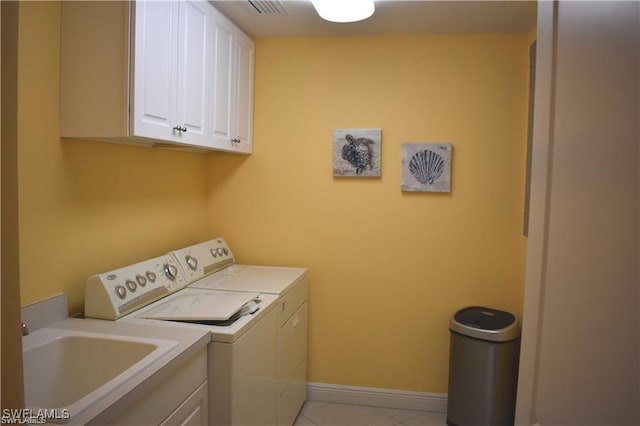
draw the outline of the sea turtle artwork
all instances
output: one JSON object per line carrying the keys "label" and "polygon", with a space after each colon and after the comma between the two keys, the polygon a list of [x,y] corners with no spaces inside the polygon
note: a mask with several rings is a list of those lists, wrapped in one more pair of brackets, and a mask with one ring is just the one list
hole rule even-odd
{"label": "sea turtle artwork", "polygon": [[342,149],[342,158],[347,161],[356,168],[356,174],[359,175],[367,168],[371,168],[371,150],[370,146],[374,143],[371,139],[365,138],[354,138],[350,133],[345,136],[347,142]]}
{"label": "sea turtle artwork", "polygon": [[381,129],[337,129],[334,132],[333,144],[334,142],[334,176],[341,177],[349,176],[358,177],[380,177],[380,155],[381,133]]}

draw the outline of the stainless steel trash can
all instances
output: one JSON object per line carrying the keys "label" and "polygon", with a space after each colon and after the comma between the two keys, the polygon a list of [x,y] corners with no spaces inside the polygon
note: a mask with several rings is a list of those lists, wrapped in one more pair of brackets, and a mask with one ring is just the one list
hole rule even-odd
{"label": "stainless steel trash can", "polygon": [[485,307],[471,306],[460,310],[450,317],[450,350],[449,383],[447,411],[447,424],[451,426],[485,425],[489,426],[514,425],[520,339],[520,329],[518,320],[513,314]]}

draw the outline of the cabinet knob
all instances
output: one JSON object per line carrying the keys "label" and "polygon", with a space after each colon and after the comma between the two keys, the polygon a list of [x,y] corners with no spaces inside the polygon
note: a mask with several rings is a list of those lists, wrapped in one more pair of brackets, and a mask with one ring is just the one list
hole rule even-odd
{"label": "cabinet knob", "polygon": [[174,131],[183,132],[187,132],[187,128],[186,127],[176,126],[174,127],[173,128]]}
{"label": "cabinet knob", "polygon": [[238,138],[235,138],[231,140],[231,142],[237,144],[241,142],[242,141]]}

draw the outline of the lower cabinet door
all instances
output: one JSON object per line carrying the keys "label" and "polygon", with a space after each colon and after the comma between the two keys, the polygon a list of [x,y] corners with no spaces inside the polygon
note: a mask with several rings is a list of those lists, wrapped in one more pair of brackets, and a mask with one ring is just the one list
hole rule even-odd
{"label": "lower cabinet door", "polygon": [[208,382],[206,381],[195,391],[173,412],[161,423],[162,426],[175,425],[202,426],[208,425]]}

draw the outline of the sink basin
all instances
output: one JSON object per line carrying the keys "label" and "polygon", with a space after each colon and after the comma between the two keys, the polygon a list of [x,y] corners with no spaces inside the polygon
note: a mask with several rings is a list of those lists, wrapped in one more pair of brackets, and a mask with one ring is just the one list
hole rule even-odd
{"label": "sink basin", "polygon": [[23,361],[24,371],[25,405],[34,412],[49,412],[53,422],[65,422],[126,382],[139,373],[179,343],[175,341],[49,328],[45,328],[36,331],[23,338]]}

